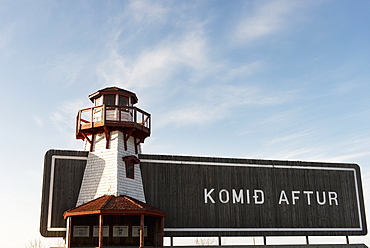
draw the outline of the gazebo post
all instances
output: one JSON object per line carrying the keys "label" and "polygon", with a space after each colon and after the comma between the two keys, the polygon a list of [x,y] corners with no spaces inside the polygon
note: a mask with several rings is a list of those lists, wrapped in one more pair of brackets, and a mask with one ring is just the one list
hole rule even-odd
{"label": "gazebo post", "polygon": [[66,244],[67,248],[71,248],[71,244],[72,232],[72,217],[69,216],[67,219],[67,227],[66,240]]}
{"label": "gazebo post", "polygon": [[161,217],[160,224],[160,247],[163,247],[164,229],[164,217]]}
{"label": "gazebo post", "polygon": [[103,216],[101,213],[99,216],[99,248],[103,248]]}
{"label": "gazebo post", "polygon": [[144,215],[142,215],[144,214],[140,215],[140,248],[144,247]]}

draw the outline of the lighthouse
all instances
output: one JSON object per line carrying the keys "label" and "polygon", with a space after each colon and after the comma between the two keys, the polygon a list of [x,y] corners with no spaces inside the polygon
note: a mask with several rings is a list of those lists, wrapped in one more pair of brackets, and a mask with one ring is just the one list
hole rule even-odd
{"label": "lighthouse", "polygon": [[127,90],[116,87],[107,87],[88,96],[93,106],[78,111],[76,122],[76,138],[84,141],[83,149],[88,153],[86,164],[76,205],[75,207],[66,211],[63,216],[67,221],[66,236],[67,247],[81,246],[116,247],[133,246],[144,247],[144,243],[152,247],[163,247],[163,239],[164,218],[168,214],[145,203],[145,197],[138,156],[141,152],[141,145],[150,134],[151,130],[151,115],[135,106],[138,101],[136,94]]}
{"label": "lighthouse", "polygon": [[134,106],[139,101],[135,93],[116,87],[110,87],[98,91],[88,96],[94,106],[78,111],[76,127],[76,138],[84,140],[84,150],[89,151],[86,167],[77,203],[77,206],[97,198],[104,195],[127,195],[145,203],[145,197],[141,177],[139,162],[137,157],[141,150],[140,144],[150,135],[150,125],[151,123],[150,114]]}

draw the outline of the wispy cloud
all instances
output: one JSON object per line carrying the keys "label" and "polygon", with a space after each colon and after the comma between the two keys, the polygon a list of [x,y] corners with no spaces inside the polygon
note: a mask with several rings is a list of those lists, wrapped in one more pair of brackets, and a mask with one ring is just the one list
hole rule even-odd
{"label": "wispy cloud", "polygon": [[[303,6],[304,6],[308,3],[305,1],[296,1],[280,0],[278,1],[258,1],[257,3],[251,11],[251,15],[246,15],[236,26],[233,38],[237,42],[250,42],[263,37],[276,33],[285,29],[291,23],[290,21],[293,14],[297,14],[296,10]],[[297,21],[297,18],[294,19]]]}
{"label": "wispy cloud", "polygon": [[131,1],[128,7],[127,13],[131,15],[133,18],[135,22],[142,23],[150,23],[154,21],[156,21],[163,22],[166,18],[166,14],[168,11],[166,7],[162,6],[159,2],[143,0],[133,0],[135,1]]}
{"label": "wispy cloud", "polygon": [[62,81],[64,86],[70,86],[87,81],[90,77],[95,76],[91,74],[93,62],[95,61],[91,61],[91,54],[77,53],[65,53],[67,54],[60,55],[51,59],[45,60],[41,68],[37,68],[45,71],[44,78],[45,76],[45,81],[49,84],[58,84]]}
{"label": "wispy cloud", "polygon": [[246,85],[214,85],[210,88],[206,88],[201,90],[196,93],[193,92],[189,99],[198,99],[192,101],[190,105],[188,101],[185,105],[180,105],[165,113],[166,118],[159,118],[161,121],[159,125],[164,126],[169,124],[182,126],[183,125],[188,125],[208,123],[214,122],[218,120],[227,118],[237,111],[238,107],[258,107],[278,105],[292,100],[292,97],[286,92],[282,92],[266,93],[257,87],[253,87]]}
{"label": "wispy cloud", "polygon": [[53,112],[50,118],[50,122],[59,130],[62,132],[64,132],[69,135],[72,133],[75,127],[75,123],[76,119],[77,111],[86,107],[86,101],[83,99],[73,101],[69,101],[60,106],[57,110]]}
{"label": "wispy cloud", "polygon": [[231,81],[239,79],[246,78],[263,70],[264,66],[264,63],[261,61],[255,61],[248,64],[245,64],[243,65],[230,68],[225,72],[224,80],[227,81]]}
{"label": "wispy cloud", "polygon": [[289,142],[290,143],[294,142],[295,143],[301,139],[314,133],[317,133],[313,130],[311,129],[307,129],[296,133],[288,134],[290,135],[285,135],[282,137],[277,138],[269,141],[268,143],[271,145],[276,145],[276,144]]}
{"label": "wispy cloud", "polygon": [[4,56],[9,54],[9,50],[6,49],[9,43],[11,42],[13,35],[15,25],[13,24],[11,25],[10,25],[3,27],[4,28],[0,30],[0,51],[3,51],[0,53]]}
{"label": "wispy cloud", "polygon": [[32,117],[34,121],[39,127],[43,127],[44,126],[44,122],[42,118],[39,116],[34,114]]}
{"label": "wispy cloud", "polygon": [[209,67],[209,61],[207,55],[207,45],[204,37],[202,31],[193,31],[176,38],[170,37],[160,42],[150,49],[145,49],[139,56],[125,56],[125,52],[121,52],[113,45],[109,57],[102,62],[97,68],[97,73],[103,80],[103,84],[112,84],[137,90],[157,86],[160,84],[165,84],[171,76],[182,68],[189,68],[195,72]]}
{"label": "wispy cloud", "polygon": [[[126,42],[133,37],[123,37],[124,29],[118,30],[108,46],[108,55],[97,67],[96,71],[103,85],[115,85],[135,91],[140,93],[140,97],[147,99],[158,98],[151,101],[152,106],[163,99],[174,99],[186,96],[186,103],[175,103],[160,114],[166,114],[166,118],[159,118],[158,126],[165,126],[169,124],[182,125],[200,124],[225,118],[237,107],[244,106],[272,106],[293,100],[295,92],[265,90],[252,84],[247,79],[267,68],[265,62],[256,60],[240,64],[230,64],[223,59],[217,59],[217,48],[212,46],[209,35],[206,31],[207,20],[195,23],[188,19],[179,18],[177,26],[176,35],[172,33],[164,36],[161,40],[157,40],[138,53],[133,53],[120,49],[120,43]],[[168,24],[170,16],[177,12],[163,7],[157,2],[149,3],[145,1],[140,0],[131,2],[123,18],[128,19],[135,11],[134,21],[138,23],[145,23],[144,28],[151,32],[150,27],[155,27],[159,22]],[[245,22],[255,22],[268,25],[278,19],[291,12],[295,7],[294,3],[279,1],[257,6],[255,14]],[[148,14],[150,4],[154,4],[152,14]],[[266,34],[271,31],[259,33],[256,37]],[[157,24],[151,24],[147,19],[151,19]],[[192,86],[196,86],[196,91],[191,90]]]}

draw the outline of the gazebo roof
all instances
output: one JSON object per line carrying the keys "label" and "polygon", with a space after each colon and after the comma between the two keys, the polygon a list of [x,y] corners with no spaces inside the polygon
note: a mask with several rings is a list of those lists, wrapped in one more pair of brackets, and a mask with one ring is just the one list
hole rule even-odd
{"label": "gazebo roof", "polygon": [[123,195],[119,196],[109,195],[105,195],[85,203],[81,205],[66,211],[64,214],[64,219],[70,216],[93,215],[100,215],[98,214],[107,215],[143,215],[159,217],[166,217],[168,214],[161,210],[128,196]]}

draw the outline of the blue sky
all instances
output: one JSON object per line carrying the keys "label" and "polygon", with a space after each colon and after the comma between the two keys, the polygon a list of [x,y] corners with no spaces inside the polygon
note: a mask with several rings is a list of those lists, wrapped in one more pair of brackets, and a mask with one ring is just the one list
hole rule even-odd
{"label": "blue sky", "polygon": [[[82,149],[82,142],[74,139],[75,118],[78,110],[90,106],[87,96],[99,89],[112,85],[135,91],[140,101],[137,106],[152,114],[153,124],[152,134],[143,146],[143,153],[149,153],[335,162],[354,162],[361,166],[367,206],[370,206],[370,83],[370,2],[366,0],[295,0],[259,1],[255,0],[213,1],[43,1],[0,0],[0,80],[2,107],[0,111],[2,136],[0,159],[2,172],[0,176],[2,246],[7,247],[20,247],[38,236],[43,160],[44,153],[50,149]],[[350,242],[365,242],[370,246],[370,237],[352,237]]]}

